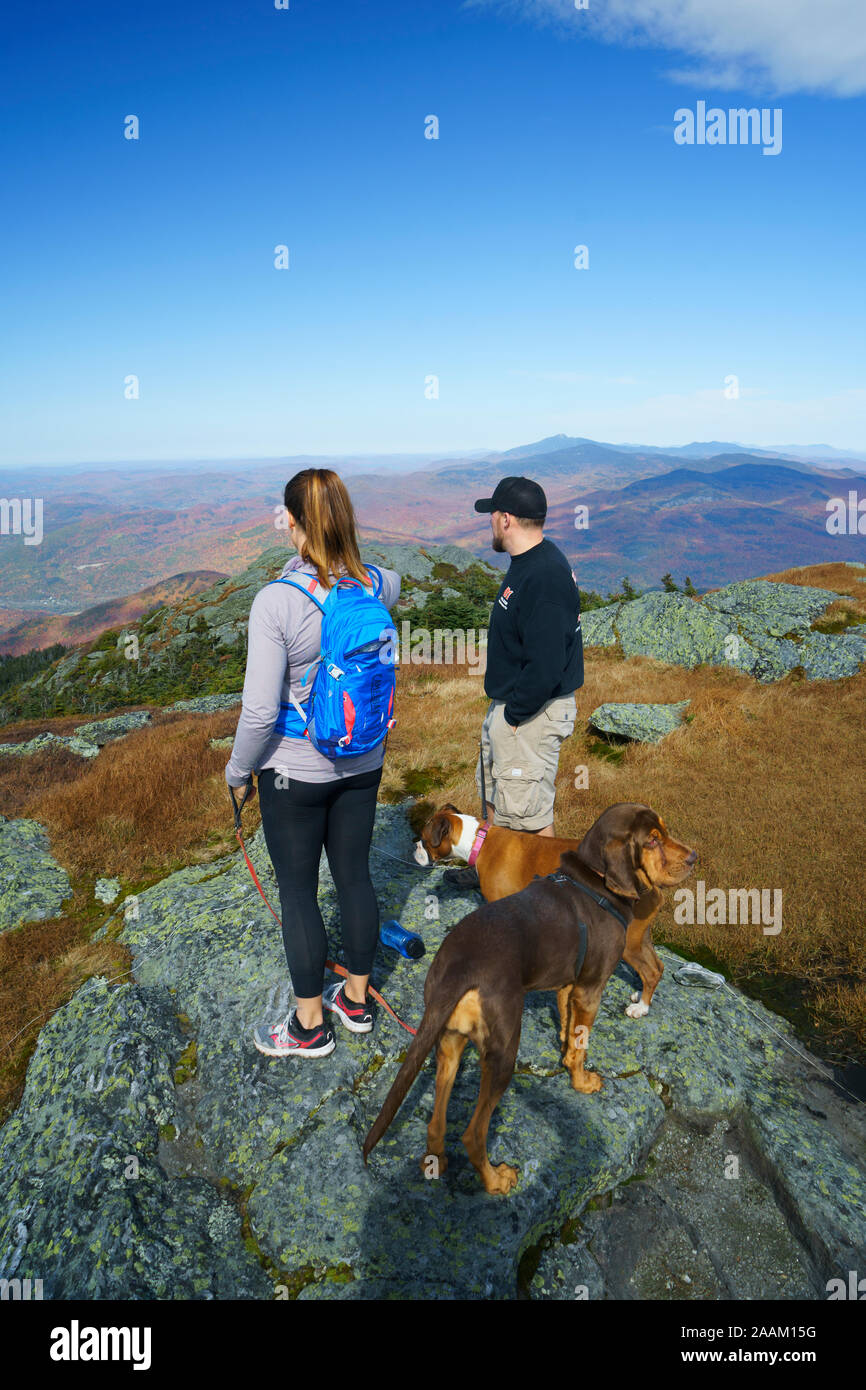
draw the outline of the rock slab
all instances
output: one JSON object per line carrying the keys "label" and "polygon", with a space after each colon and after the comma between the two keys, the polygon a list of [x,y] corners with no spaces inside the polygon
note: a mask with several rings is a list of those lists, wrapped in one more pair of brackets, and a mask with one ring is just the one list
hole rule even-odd
{"label": "rock slab", "polygon": [[48,833],[38,822],[26,819],[10,819],[0,816],[0,931],[5,931],[22,923],[50,918],[58,914],[65,899],[71,895],[72,887],[67,873],[55,860],[50,851]]}
{"label": "rock slab", "polygon": [[585,645],[620,646],[624,657],[642,655],[690,668],[703,664],[732,666],[765,683],[777,680],[799,667],[807,679],[838,679],[855,674],[866,659],[866,627],[858,625],[839,633],[813,632],[811,624],[825,613],[832,602],[845,596],[821,589],[762,580],[736,582],[696,600],[680,593],[648,593],[637,599],[610,604],[581,616]]}
{"label": "rock slab", "polygon": [[[520,1182],[508,1199],[486,1195],[458,1140],[478,1099],[479,1066],[472,1047],[465,1054],[448,1110],[448,1171],[431,1181],[420,1170],[435,1081],[431,1058],[366,1167],[360,1149],[405,1054],[409,1035],[380,1009],[372,1035],[354,1036],[337,1027],[337,1048],[319,1063],[266,1059],[251,1044],[254,1024],[282,1017],[292,1001],[280,936],[237,853],[214,863],[182,869],[123,905],[110,928],[133,952],[133,984],[85,986],[43,1031],[28,1073],[24,1102],[0,1134],[0,1265],[22,1277],[50,1279],[58,1297],[268,1297],[275,1290],[306,1299],[563,1297],[553,1273],[540,1263],[541,1283],[526,1286],[522,1272],[546,1240],[560,1263],[573,1222],[604,1220],[609,1195],[645,1173],[672,1117],[695,1133],[733,1125],[749,1151],[744,1170],[766,1196],[767,1231],[774,1232],[764,1296],[780,1297],[793,1287],[822,1298],[824,1281],[855,1268],[866,1238],[866,1135],[862,1107],[844,1102],[809,1054],[790,1052],[791,1027],[727,986],[716,991],[686,989],[672,979],[679,958],[662,949],[667,972],[645,1019],[625,1017],[631,986],[617,974],[609,982],[589,1045],[589,1062],[605,1079],[600,1094],[576,1095],[560,1063],[554,995],[527,995],[516,1074],[490,1124],[490,1159],[517,1164]],[[372,977],[401,1017],[418,1023],[428,962],[450,928],[478,903],[443,884],[441,865],[424,872],[411,861],[413,839],[403,806],[379,806],[371,860],[381,914],[424,936],[429,954],[416,963],[379,948]],[[715,1222],[688,1277],[727,1280],[720,1297],[753,1297],[730,1263],[742,1215],[724,1208],[724,1174],[712,1169],[703,1195],[687,1193],[688,1172],[670,1176],[680,1200],[670,1240],[685,1238],[703,1201]],[[653,1266],[630,1271],[612,1264],[613,1235],[596,1230],[584,1268],[598,1298],[635,1274],[637,1297],[668,1297]],[[323,860],[318,897],[336,960],[342,955],[334,886]],[[260,830],[248,848],[267,895],[278,900]],[[143,1179],[136,1188],[123,1174],[129,1155],[138,1155]],[[719,1146],[699,1158],[709,1168],[725,1159]]]}
{"label": "rock slab", "polygon": [[589,715],[589,723],[596,731],[635,741],[656,743],[681,726],[686,708],[690,702],[686,701],[668,704],[605,703],[599,706]]}

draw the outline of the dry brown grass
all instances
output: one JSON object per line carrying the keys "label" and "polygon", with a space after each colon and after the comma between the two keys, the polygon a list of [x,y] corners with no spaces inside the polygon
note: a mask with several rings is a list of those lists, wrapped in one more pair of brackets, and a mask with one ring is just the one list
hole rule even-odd
{"label": "dry brown grass", "polygon": [[[92,897],[96,876],[118,876],[127,892],[139,889],[183,864],[210,859],[235,847],[231,809],[223,775],[228,751],[208,748],[208,739],[233,734],[237,716],[230,712],[206,716],[156,712],[153,724],[105,747],[92,762],[63,750],[0,759],[0,794],[5,815],[35,818],[47,827],[53,854],[69,873],[76,891],[63,916],[0,934],[0,1118],[18,1102],[28,1059],[42,1024],[86,979],[98,974],[124,978],[129,968],[128,952],[109,941],[92,941],[93,931],[114,913]],[[45,730],[45,723],[34,727],[16,726],[8,742]],[[77,720],[49,722],[56,732],[67,732]],[[255,803],[244,813],[249,833],[256,823]]]}
{"label": "dry brown grass", "polygon": [[861,598],[866,597],[866,570],[860,570],[839,562],[828,562],[820,564],[794,568],[762,577],[768,580],[826,589],[843,593],[848,593]]}
{"label": "dry brown grass", "polygon": [[[18,813],[36,818],[49,829],[53,852],[73,876],[88,874],[120,877],[127,882],[225,851],[234,842],[230,806],[223,775],[228,751],[208,747],[209,738],[233,734],[237,715],[229,712],[206,716],[177,713],[156,715],[153,723],[104,748],[97,759],[82,761],[76,775],[71,777],[65,764],[63,779],[43,778],[24,801]],[[21,782],[25,782],[31,759],[19,759]]]}
{"label": "dry brown grass", "polygon": [[[588,651],[586,684],[578,694],[578,730],[561,752],[555,828],[559,834],[579,837],[607,805],[622,801],[645,802],[661,813],[672,832],[699,850],[700,860],[692,882],[701,877],[709,888],[781,888],[783,895],[783,928],[778,937],[765,936],[760,925],[675,925],[670,900],[661,913],[657,937],[681,952],[722,969],[728,977],[792,1019],[815,1049],[838,1059],[866,1056],[866,978],[860,883],[864,813],[862,754],[866,732],[866,674],[838,682],[783,682],[763,687],[741,673],[711,668],[688,671],[641,658],[620,661],[602,648]],[[400,674],[398,724],[390,738],[383,789],[396,794],[413,769],[430,769],[430,801],[449,801],[478,813],[474,768],[485,701],[479,678],[428,667],[405,667]],[[585,731],[589,712],[604,701],[670,702],[689,698],[692,721],[659,744],[608,749]],[[589,769],[589,789],[575,789],[575,770],[582,765]]]}

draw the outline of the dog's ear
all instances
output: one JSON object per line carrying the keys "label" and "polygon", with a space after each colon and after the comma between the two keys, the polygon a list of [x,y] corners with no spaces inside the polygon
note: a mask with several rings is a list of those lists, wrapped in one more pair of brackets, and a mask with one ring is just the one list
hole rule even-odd
{"label": "dog's ear", "polygon": [[581,862],[602,878],[610,891],[627,898],[639,898],[645,890],[637,881],[638,853],[633,834],[627,832],[621,836],[611,836],[609,827],[602,824],[604,817],[600,817],[585,835],[576,852]]}
{"label": "dog's ear", "polygon": [[450,835],[451,831],[451,825],[449,816],[443,812],[439,812],[434,818],[430,830],[430,842],[433,847],[438,848],[446,834]]}
{"label": "dog's ear", "polygon": [[604,875],[605,885],[614,893],[623,897],[637,899],[646,891],[636,878],[639,865],[637,845],[632,834],[621,839],[609,840],[604,849],[605,870]]}
{"label": "dog's ear", "polygon": [[460,814],[457,807],[451,803],[446,803],[441,809],[445,811],[451,811]]}

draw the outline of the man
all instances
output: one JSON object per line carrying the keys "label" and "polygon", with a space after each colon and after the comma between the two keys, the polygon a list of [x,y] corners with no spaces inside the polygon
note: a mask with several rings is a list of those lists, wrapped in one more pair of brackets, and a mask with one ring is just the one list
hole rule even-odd
{"label": "man", "polygon": [[[491,498],[476,500],[475,511],[491,515],[492,548],[511,557],[510,565],[493,606],[488,635],[485,692],[491,701],[482,729],[481,753],[475,779],[480,792],[482,758],[487,801],[494,807],[493,823],[552,837],[556,774],[561,744],[573,732],[576,715],[574,691],[583,684],[584,670],[578,587],[564,554],[542,534],[548,505],[542,487],[525,477],[507,477],[499,482]],[[445,880],[463,888],[479,886],[475,868],[447,871]]]}

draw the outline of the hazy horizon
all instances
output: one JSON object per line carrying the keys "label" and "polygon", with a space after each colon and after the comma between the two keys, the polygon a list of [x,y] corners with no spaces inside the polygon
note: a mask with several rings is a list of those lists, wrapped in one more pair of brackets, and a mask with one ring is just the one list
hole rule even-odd
{"label": "hazy horizon", "polygon": [[[291,464],[314,460],[319,465],[370,462],[372,472],[376,462],[389,465],[394,472],[401,466],[407,471],[421,470],[426,465],[437,460],[486,459],[516,449],[529,449],[550,435],[519,444],[510,443],[484,448],[418,451],[374,451],[348,450],[342,453],[303,451],[296,454],[248,455],[169,456],[146,459],[118,458],[101,460],[85,458],[51,462],[15,461],[0,463],[0,475],[25,468],[65,471],[109,471],[114,468],[135,468],[143,471],[174,468],[189,468],[230,465],[243,466]],[[860,450],[813,443],[787,444],[746,442],[731,440],[722,442],[745,453],[764,451],[800,458],[805,462],[812,462],[811,454],[823,451],[844,466],[845,459],[866,461],[866,446]],[[675,444],[591,439],[601,447],[631,451],[647,450],[664,454],[690,447],[700,447],[714,442],[709,440],[685,439]],[[563,436],[570,441],[589,436]],[[522,459],[514,459],[517,468]]]}

